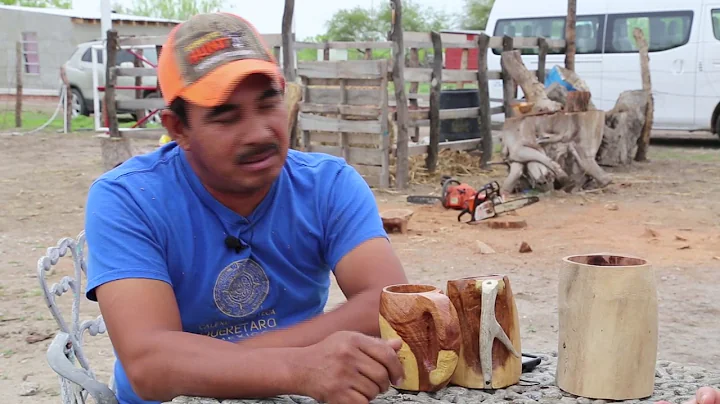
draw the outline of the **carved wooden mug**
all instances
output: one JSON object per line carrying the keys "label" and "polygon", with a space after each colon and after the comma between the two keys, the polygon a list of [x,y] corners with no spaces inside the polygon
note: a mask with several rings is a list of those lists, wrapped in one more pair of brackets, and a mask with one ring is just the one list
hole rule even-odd
{"label": "carved wooden mug", "polygon": [[461,327],[462,343],[458,364],[450,383],[469,388],[486,389],[497,389],[516,384],[519,380],[522,372],[521,343],[518,314],[508,276],[498,275],[489,275],[447,281],[447,294],[457,311]]}
{"label": "carved wooden mug", "polygon": [[402,339],[402,348],[397,352],[404,369],[405,376],[401,384],[393,387],[401,390],[430,392],[439,390],[448,384],[457,364],[460,345],[460,328],[457,313],[449,298],[436,287],[429,285],[400,284],[386,287],[382,291],[380,303],[379,318],[382,339]]}

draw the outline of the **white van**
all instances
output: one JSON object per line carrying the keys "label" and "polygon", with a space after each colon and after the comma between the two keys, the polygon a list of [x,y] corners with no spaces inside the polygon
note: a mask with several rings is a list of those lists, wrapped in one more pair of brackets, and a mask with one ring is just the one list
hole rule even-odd
{"label": "white van", "polygon": [[[632,33],[635,26],[642,29],[649,44],[651,78],[655,105],[654,128],[672,130],[708,130],[720,135],[720,0],[577,0],[576,57],[576,71],[589,85],[595,105],[604,110],[612,109],[621,91],[642,89],[639,58]],[[567,0],[495,0],[485,32],[493,36],[544,37],[564,40]],[[563,50],[554,50],[546,57],[546,72],[556,65],[564,66]],[[523,61],[529,69],[537,69],[537,51],[523,51]],[[500,51],[489,52],[488,63],[490,70],[500,70]],[[502,98],[502,82],[495,79],[490,85],[490,98]]]}

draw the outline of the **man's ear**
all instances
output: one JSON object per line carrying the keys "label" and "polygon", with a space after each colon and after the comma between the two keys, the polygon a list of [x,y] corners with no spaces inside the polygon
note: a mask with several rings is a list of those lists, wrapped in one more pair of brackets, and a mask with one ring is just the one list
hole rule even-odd
{"label": "man's ear", "polygon": [[189,135],[187,126],[182,121],[173,111],[167,109],[160,111],[162,124],[168,132],[169,136],[182,148],[186,151],[189,151],[190,147],[188,136]]}

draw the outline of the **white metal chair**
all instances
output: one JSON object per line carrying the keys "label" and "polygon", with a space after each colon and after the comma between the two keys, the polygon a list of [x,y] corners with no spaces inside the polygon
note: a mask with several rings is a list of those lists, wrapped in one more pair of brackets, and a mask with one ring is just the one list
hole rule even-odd
{"label": "white metal chair", "polygon": [[[37,264],[38,278],[47,304],[59,327],[59,331],[51,343],[47,351],[47,360],[50,366],[59,376],[62,404],[84,404],[90,395],[97,404],[117,404],[112,378],[108,384],[98,381],[83,350],[83,339],[85,331],[92,336],[106,333],[106,328],[102,316],[80,322],[80,303],[84,296],[82,289],[82,280],[86,274],[85,235],[83,230],[76,239],[68,237],[60,239],[55,247],[48,248],[46,254],[39,259]],[[71,253],[74,265],[74,276],[66,276],[49,288],[45,277],[68,251]],[[71,319],[68,324],[54,299],[69,291],[73,293]]]}

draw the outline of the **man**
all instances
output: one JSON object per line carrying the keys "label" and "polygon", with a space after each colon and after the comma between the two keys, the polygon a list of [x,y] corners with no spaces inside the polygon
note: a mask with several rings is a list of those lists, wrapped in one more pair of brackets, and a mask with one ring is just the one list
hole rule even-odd
{"label": "man", "polygon": [[[373,195],[363,178],[340,158],[288,150],[287,114],[283,100],[284,83],[277,65],[255,29],[241,17],[224,13],[198,15],[174,28],[164,46],[158,65],[158,81],[168,107],[161,118],[173,141],[149,154],[135,157],[97,179],[90,188],[86,211],[86,230],[89,252],[87,297],[98,302],[118,359],[115,369],[118,399],[122,403],[154,403],[185,394],[222,398],[265,397],[283,394],[302,394],[330,403],[366,403],[404,376],[397,354],[400,342],[379,340],[378,311],[380,291],[386,285],[408,282],[384,232]],[[348,301],[335,310],[323,314],[332,272]]]}

